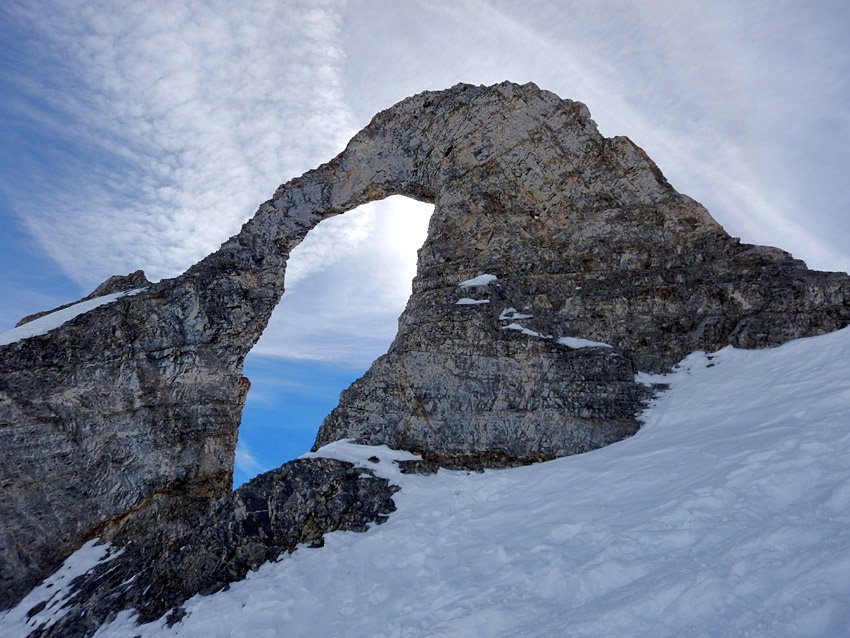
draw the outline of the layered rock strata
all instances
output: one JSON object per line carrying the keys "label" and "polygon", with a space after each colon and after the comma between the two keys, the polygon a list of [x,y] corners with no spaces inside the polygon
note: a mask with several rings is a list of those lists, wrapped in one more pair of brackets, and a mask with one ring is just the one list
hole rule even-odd
{"label": "layered rock strata", "polygon": [[5,459],[0,470],[0,607],[10,605],[87,538],[143,535],[155,524],[176,538],[189,532],[215,500],[229,493],[237,429],[249,382],[241,376],[244,357],[259,337],[282,293],[288,252],[320,221],[372,200],[400,194],[436,204],[411,296],[390,351],[345,393],[318,433],[317,445],[343,437],[421,452],[428,463],[456,467],[507,466],[594,449],[636,432],[635,415],[650,390],[634,381],[635,371],[661,371],[694,349],[714,350],[725,345],[768,347],[789,339],[831,331],[850,323],[850,279],[844,274],[813,272],[781,250],[746,245],[727,235],[701,205],[675,191],[644,152],[625,137],[602,138],[585,106],[528,85],[503,84],[491,87],[461,86],[414,96],[377,115],[334,160],[281,186],[239,233],[185,273],[74,318],[59,329],[0,348],[0,445]]}

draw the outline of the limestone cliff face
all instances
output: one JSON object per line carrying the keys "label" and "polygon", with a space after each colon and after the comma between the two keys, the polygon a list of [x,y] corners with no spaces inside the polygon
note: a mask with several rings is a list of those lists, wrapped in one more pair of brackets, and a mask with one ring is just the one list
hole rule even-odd
{"label": "limestone cliff face", "polygon": [[643,151],[626,138],[603,139],[584,106],[528,85],[503,84],[491,87],[461,86],[414,96],[381,113],[333,160],[281,186],[239,233],[185,273],[81,315],[55,331],[0,347],[0,484],[0,609],[16,600],[83,541],[98,534],[131,537],[165,525],[175,537],[188,533],[215,500],[229,493],[237,430],[248,384],[241,374],[243,359],[259,337],[284,290],[285,266],[289,253],[320,220],[396,193],[436,204],[411,297],[390,350],[346,393],[320,429],[316,445],[344,437],[421,452],[430,463],[460,467],[505,466],[580,452],[616,441],[637,431],[634,415],[650,391],[633,380],[637,370],[660,371],[694,349],[771,346],[792,338],[834,330],[850,323],[850,279],[844,274],[813,272],[778,249],[744,245],[727,235],[699,204],[675,191]]}

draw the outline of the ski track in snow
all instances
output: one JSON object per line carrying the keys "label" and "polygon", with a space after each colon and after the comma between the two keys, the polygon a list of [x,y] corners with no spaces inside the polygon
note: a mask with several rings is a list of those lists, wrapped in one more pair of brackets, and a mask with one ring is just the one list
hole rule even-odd
{"label": "ski track in snow", "polygon": [[[694,353],[668,375],[644,380],[669,384],[642,416],[644,427],[633,437],[597,451],[526,467],[476,474],[442,471],[432,476],[392,475],[404,488],[394,496],[398,509],[387,522],[364,533],[339,532],[326,535],[324,549],[301,549],[211,597],[196,596],[185,604],[189,616],[170,629],[161,621],[138,627],[128,611],[97,633],[100,638],[171,636],[214,637],[329,636],[586,637],[850,636],[850,328],[827,335],[794,341],[772,350],[750,351],[727,348],[713,354]],[[325,452],[362,461],[374,454],[390,465],[386,449],[339,444]],[[17,636],[0,618],[0,635]]]}

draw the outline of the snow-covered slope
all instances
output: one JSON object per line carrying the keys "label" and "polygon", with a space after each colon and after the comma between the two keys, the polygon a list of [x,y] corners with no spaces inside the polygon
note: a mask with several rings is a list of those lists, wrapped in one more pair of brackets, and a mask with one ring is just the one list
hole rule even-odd
{"label": "snow-covered slope", "polygon": [[[850,636],[850,328],[827,335],[795,341],[773,350],[746,351],[727,348],[713,355],[693,354],[663,380],[671,385],[643,414],[644,427],[635,437],[596,451],[533,466],[474,474],[441,471],[435,476],[403,476],[393,471],[389,450],[338,444],[327,453],[362,458],[376,453],[403,488],[395,497],[399,509],[386,523],[361,534],[346,532],[327,535],[324,549],[301,549],[212,597],[197,596],[186,604],[187,617],[170,629],[160,622],[138,628],[126,611],[97,634],[101,637],[154,636],[465,636],[613,636]],[[14,611],[0,621],[0,636],[24,635],[28,632]]]}

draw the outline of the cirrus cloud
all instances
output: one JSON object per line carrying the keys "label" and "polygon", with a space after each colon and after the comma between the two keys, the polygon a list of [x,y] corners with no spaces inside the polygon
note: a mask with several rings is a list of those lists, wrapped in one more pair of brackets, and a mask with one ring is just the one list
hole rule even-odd
{"label": "cirrus cloud", "polygon": [[50,160],[21,173],[4,190],[29,229],[76,282],[90,287],[109,275],[142,267],[154,278],[176,275],[233,234],[277,185],[338,153],[352,132],[351,116],[345,104],[340,69],[345,55],[339,46],[340,2],[277,2],[273,0],[163,2],[69,1],[45,3],[13,0],[5,11],[33,38],[38,74],[29,74],[25,68],[10,77],[20,98],[18,116],[54,142],[48,150],[40,149]]}

